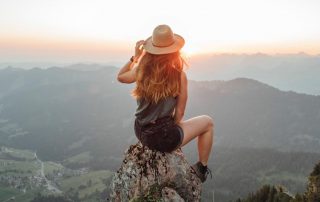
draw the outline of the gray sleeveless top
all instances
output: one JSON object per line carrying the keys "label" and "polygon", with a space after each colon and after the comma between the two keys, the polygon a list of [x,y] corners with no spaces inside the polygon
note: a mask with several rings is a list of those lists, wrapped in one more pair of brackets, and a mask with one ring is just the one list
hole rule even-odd
{"label": "gray sleeveless top", "polygon": [[140,126],[141,125],[145,125],[152,121],[154,121],[159,118],[161,118],[165,116],[168,116],[173,115],[173,112],[176,105],[177,97],[175,97],[169,96],[164,99],[160,100],[157,104],[153,104],[149,102],[147,102],[144,98],[140,99],[137,99],[137,104],[138,106],[136,110],[135,115]]}

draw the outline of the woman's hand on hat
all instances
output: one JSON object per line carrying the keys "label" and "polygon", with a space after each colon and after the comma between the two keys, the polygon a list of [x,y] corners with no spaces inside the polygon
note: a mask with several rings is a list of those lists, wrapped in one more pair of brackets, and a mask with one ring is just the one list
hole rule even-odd
{"label": "woman's hand on hat", "polygon": [[135,51],[135,59],[138,60],[140,56],[141,56],[143,52],[143,49],[142,45],[146,42],[144,40],[140,40],[136,42]]}

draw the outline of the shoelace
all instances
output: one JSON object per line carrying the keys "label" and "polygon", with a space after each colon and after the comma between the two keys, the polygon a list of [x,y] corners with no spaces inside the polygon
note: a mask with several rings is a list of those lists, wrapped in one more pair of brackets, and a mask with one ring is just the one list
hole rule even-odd
{"label": "shoelace", "polygon": [[212,173],[210,169],[208,167],[205,173],[206,178],[209,172],[211,178],[212,180]]}

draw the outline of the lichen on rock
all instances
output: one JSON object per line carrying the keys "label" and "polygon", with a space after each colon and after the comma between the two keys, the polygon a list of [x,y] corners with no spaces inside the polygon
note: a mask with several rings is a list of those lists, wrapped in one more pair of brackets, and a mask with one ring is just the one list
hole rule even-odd
{"label": "lichen on rock", "polygon": [[111,201],[117,202],[132,201],[130,202],[151,201],[157,202],[160,201],[189,201],[195,202],[200,201],[201,193],[201,182],[188,163],[181,149],[176,150],[170,153],[157,151],[149,149],[147,146],[143,146],[140,141],[138,143],[129,147],[124,154],[124,159],[118,171],[113,175],[110,187],[111,191],[110,198]]}

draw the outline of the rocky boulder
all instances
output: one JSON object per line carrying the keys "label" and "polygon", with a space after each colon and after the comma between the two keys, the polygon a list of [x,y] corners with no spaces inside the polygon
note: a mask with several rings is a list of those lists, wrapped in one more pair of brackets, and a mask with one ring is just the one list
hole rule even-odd
{"label": "rocky boulder", "polygon": [[133,202],[144,201],[186,201],[195,202],[200,201],[201,193],[201,182],[192,169],[186,159],[181,149],[179,149],[170,153],[161,152],[152,150],[138,142],[138,143],[129,147],[125,152],[124,159],[120,168],[113,176],[110,186],[110,201],[119,202],[129,201]]}

